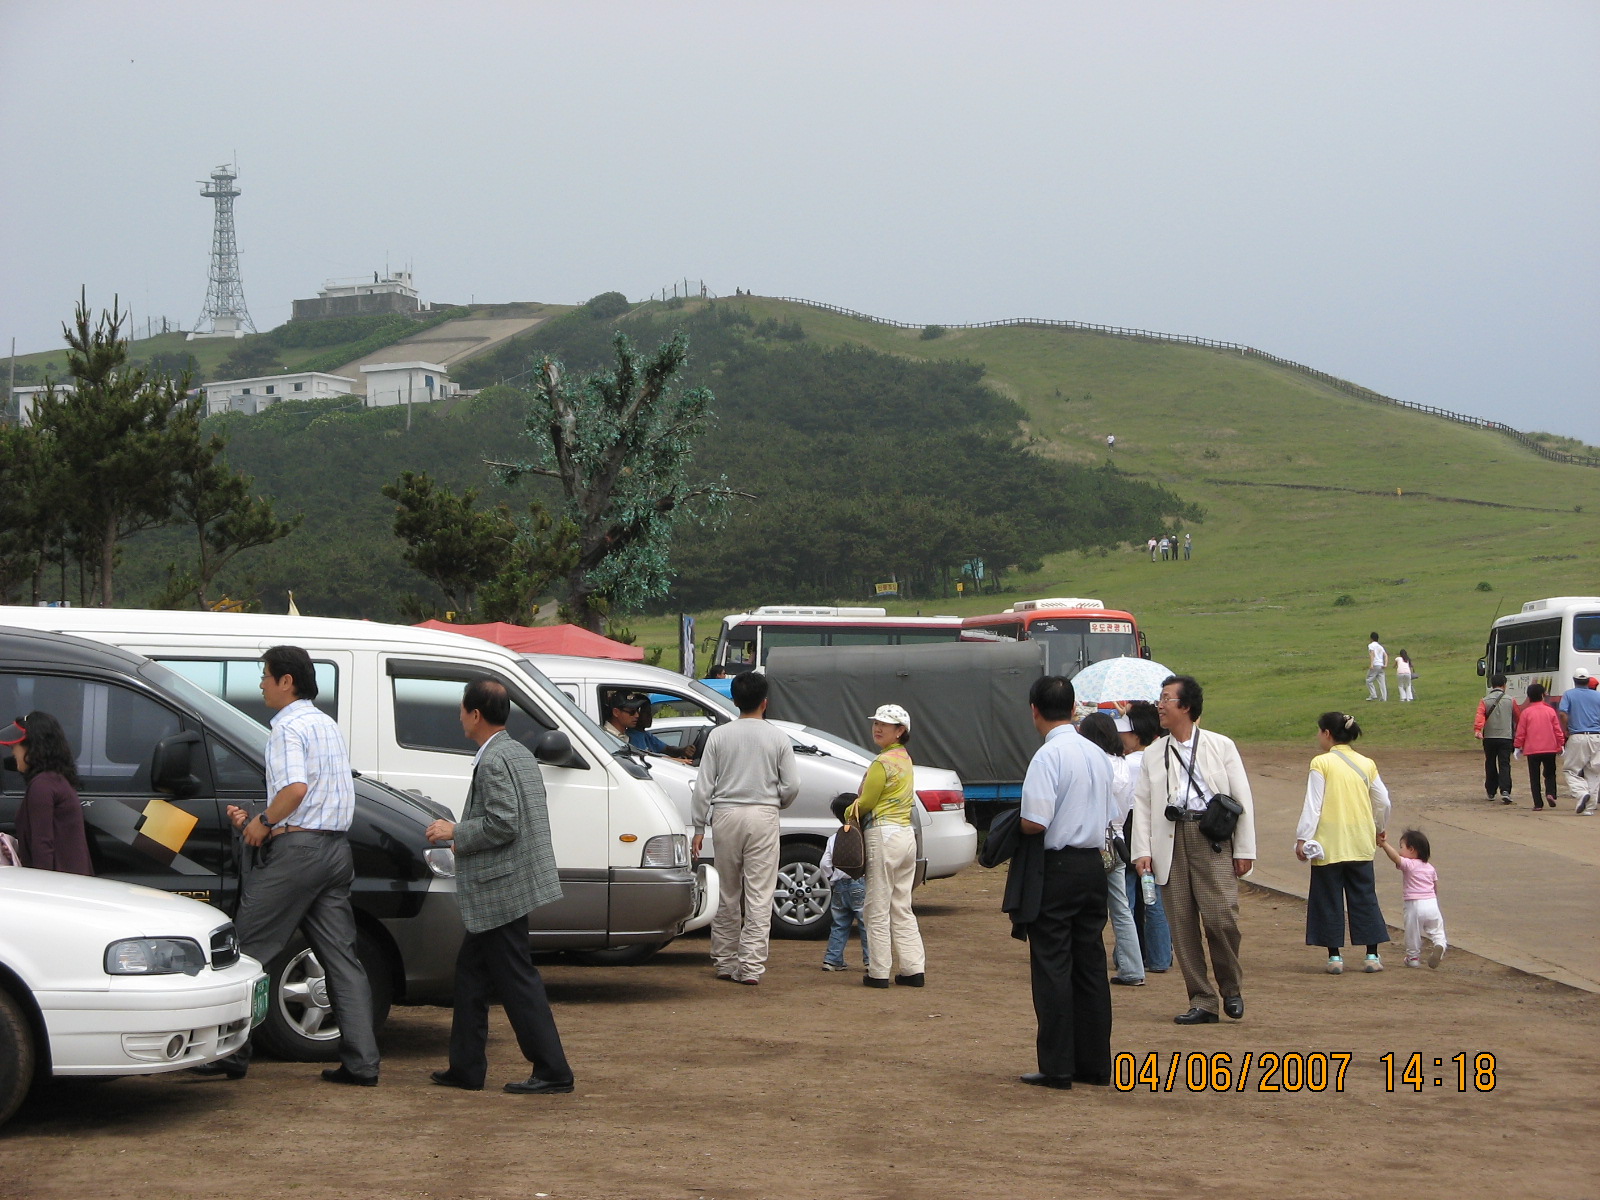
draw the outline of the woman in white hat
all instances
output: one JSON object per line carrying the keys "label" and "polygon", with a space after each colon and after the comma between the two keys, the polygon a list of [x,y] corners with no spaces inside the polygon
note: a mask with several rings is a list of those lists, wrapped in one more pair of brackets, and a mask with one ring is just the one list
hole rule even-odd
{"label": "woman in white hat", "polygon": [[888,704],[880,706],[871,718],[872,740],[881,752],[867,770],[857,799],[847,811],[847,819],[861,821],[867,850],[866,896],[864,910],[870,967],[862,982],[869,987],[888,988],[892,968],[898,968],[894,983],[921,988],[925,981],[924,948],[911,904],[916,862],[916,847],[913,820],[915,798],[912,761],[905,747],[909,737],[910,716],[901,705]]}

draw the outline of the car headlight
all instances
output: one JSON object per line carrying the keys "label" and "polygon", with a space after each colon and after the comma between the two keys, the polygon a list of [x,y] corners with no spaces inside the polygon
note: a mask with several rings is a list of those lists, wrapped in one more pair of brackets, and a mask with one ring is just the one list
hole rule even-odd
{"label": "car headlight", "polygon": [[206,967],[207,959],[198,942],[187,938],[136,938],[117,941],[108,946],[104,955],[104,969],[109,976],[141,976],[183,974],[193,977]]}
{"label": "car headlight", "polygon": [[453,853],[453,849],[449,847],[435,847],[424,850],[424,859],[429,869],[434,876],[441,878],[454,878],[456,873]]}
{"label": "car headlight", "polygon": [[688,839],[686,835],[658,835],[647,839],[643,849],[641,866],[647,868],[687,867],[688,863]]}

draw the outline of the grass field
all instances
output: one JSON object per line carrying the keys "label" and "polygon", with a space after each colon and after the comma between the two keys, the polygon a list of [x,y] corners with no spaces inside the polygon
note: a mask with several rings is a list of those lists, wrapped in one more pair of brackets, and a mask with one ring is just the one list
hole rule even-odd
{"label": "grass field", "polygon": [[[1600,595],[1600,470],[1549,463],[1500,435],[1349,397],[1288,371],[1221,351],[1124,339],[1076,331],[1009,328],[950,332],[938,339],[790,304],[752,299],[752,313],[798,320],[817,342],[864,345],[909,356],[969,359],[987,365],[991,382],[1025,407],[1039,452],[1079,461],[1103,461],[1106,434],[1115,434],[1120,468],[1171,487],[1206,510],[1191,561],[1152,564],[1141,546],[1106,555],[1057,554],[1032,576],[1008,576],[1004,595],[889,605],[896,611],[981,613],[1030,596],[1089,595],[1137,614],[1158,660],[1206,684],[1208,725],[1246,740],[1276,743],[1307,741],[1317,713],[1336,707],[1355,711],[1375,745],[1441,748],[1471,743],[1471,714],[1483,687],[1474,670],[1492,617],[1543,595]],[[1415,704],[1381,704],[1364,702],[1365,643],[1375,628],[1390,650],[1409,649],[1418,669]],[[674,620],[641,618],[629,622],[643,645],[668,647],[662,662],[676,664]],[[714,635],[721,614],[698,614],[700,636]],[[1539,429],[1549,419],[1533,410],[1518,425]]]}

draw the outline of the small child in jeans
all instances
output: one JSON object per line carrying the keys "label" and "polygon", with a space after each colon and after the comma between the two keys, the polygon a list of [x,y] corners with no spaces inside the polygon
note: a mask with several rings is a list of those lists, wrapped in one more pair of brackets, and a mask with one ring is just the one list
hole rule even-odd
{"label": "small child in jeans", "polygon": [[1426,962],[1430,968],[1437,968],[1447,949],[1447,940],[1437,898],[1437,872],[1430,862],[1430,844],[1426,835],[1416,830],[1407,830],[1401,835],[1399,851],[1388,843],[1386,833],[1380,832],[1377,838],[1378,845],[1402,873],[1405,933],[1405,966],[1421,968],[1423,962],[1421,951],[1422,938],[1425,934],[1431,943]]}
{"label": "small child in jeans", "polygon": [[[859,932],[863,956],[863,967],[868,966],[867,940],[863,917],[866,884],[865,879],[853,879],[846,873],[833,867],[832,858],[837,832],[829,837],[819,867],[831,885],[830,930],[823,966],[824,971],[843,971],[847,969],[844,956],[853,922]],[[842,795],[835,798],[830,806],[835,819],[843,823],[845,811],[854,797]]]}

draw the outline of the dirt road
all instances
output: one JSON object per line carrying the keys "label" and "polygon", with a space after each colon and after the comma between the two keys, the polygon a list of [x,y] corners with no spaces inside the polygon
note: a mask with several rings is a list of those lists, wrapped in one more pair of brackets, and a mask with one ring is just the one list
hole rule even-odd
{"label": "dirt road", "polygon": [[[922,890],[917,907],[930,950],[927,989],[863,989],[856,973],[822,973],[818,943],[779,942],[759,989],[714,982],[701,938],[684,939],[639,969],[591,969],[556,963],[544,968],[579,1085],[575,1096],[530,1098],[437,1089],[426,1073],[444,1063],[449,1014],[439,1009],[397,1009],[385,1033],[383,1086],[370,1092],[323,1085],[311,1066],[260,1061],[240,1084],[159,1076],[78,1087],[32,1101],[0,1138],[0,1195],[36,1198],[197,1197],[700,1198],[1029,1197],[1345,1196],[1371,1192],[1472,1198],[1593,1197],[1600,1158],[1591,1130],[1600,1068],[1600,997],[1454,950],[1438,971],[1401,969],[1329,978],[1303,943],[1304,906],[1294,898],[1252,889],[1243,901],[1246,1019],[1188,1030],[1170,1022],[1187,1005],[1175,971],[1115,994],[1114,1048],[1138,1066],[1158,1054],[1159,1087],[1042,1092],[1015,1082],[1034,1063],[1025,949],[997,910],[1002,876],[975,868]],[[1228,1092],[1189,1090],[1186,1059],[1166,1086],[1171,1054],[1230,1055]],[[1318,1059],[1298,1091],[1296,1060],[1263,1076],[1262,1053],[1351,1055],[1340,1082],[1337,1058],[1321,1091]],[[490,1075],[494,1084],[527,1073],[497,1012]],[[1494,1054],[1492,1091],[1478,1090],[1475,1055]],[[1547,908],[1550,923],[1591,921],[1591,909]],[[1401,1080],[1411,1054],[1422,1055],[1421,1091]],[[1395,1090],[1386,1090],[1383,1055],[1395,1053]],[[1467,1089],[1459,1091],[1454,1055],[1466,1053]],[[1253,1065],[1241,1091],[1237,1075],[1247,1053]]]}

